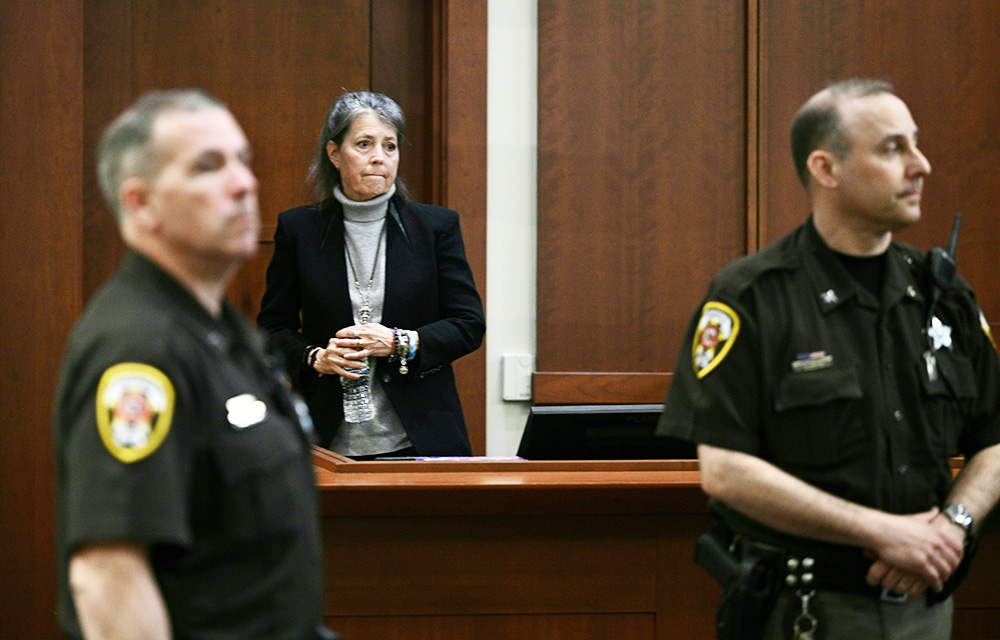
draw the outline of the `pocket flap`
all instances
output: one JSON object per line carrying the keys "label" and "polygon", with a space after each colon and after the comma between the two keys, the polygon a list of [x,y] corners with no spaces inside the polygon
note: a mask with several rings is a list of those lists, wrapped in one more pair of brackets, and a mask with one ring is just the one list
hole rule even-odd
{"label": "pocket flap", "polygon": [[802,407],[821,406],[834,400],[843,399],[858,399],[864,396],[855,371],[851,368],[832,368],[814,371],[789,373],[781,380],[776,391],[775,409],[780,412]]}

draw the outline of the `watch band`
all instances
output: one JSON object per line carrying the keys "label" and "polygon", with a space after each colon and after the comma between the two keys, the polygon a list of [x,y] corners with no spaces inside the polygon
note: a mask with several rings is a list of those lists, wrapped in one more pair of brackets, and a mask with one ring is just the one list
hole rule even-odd
{"label": "watch band", "polygon": [[960,526],[964,529],[967,538],[971,535],[974,521],[974,519],[969,509],[960,503],[950,503],[945,505],[942,511],[952,522]]}

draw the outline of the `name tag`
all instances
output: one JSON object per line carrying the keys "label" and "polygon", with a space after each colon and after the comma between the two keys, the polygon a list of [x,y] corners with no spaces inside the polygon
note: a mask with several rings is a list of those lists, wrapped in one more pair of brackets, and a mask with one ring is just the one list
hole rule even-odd
{"label": "name tag", "polygon": [[265,419],[267,412],[266,404],[251,394],[243,394],[233,397],[226,401],[225,405],[228,413],[228,420],[235,429],[242,430],[260,423]]}

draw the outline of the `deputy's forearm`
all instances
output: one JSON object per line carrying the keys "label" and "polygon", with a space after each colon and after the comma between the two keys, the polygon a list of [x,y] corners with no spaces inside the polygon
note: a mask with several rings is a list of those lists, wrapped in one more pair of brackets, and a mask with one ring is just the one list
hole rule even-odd
{"label": "deputy's forearm", "polygon": [[720,500],[730,507],[771,528],[794,535],[834,543],[869,548],[876,546],[876,537],[882,512],[842,499],[819,489],[793,476],[762,459],[738,452],[699,444],[698,450],[703,488],[707,494]]}
{"label": "deputy's forearm", "polygon": [[974,517],[974,529],[978,527],[1000,499],[1000,445],[994,445],[979,452],[967,460],[957,477],[946,502],[960,503],[966,506]]}
{"label": "deputy's forearm", "polygon": [[74,602],[84,637],[89,640],[171,640],[171,629],[168,614],[143,546],[124,542],[88,546],[75,551],[69,563],[69,579]]}

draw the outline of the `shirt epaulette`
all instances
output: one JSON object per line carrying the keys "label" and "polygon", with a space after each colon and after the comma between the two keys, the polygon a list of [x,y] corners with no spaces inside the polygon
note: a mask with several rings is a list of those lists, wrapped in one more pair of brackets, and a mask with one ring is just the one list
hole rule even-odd
{"label": "shirt epaulette", "polygon": [[798,268],[802,263],[797,251],[804,228],[799,229],[755,253],[740,257],[725,265],[713,280],[710,289],[710,295],[716,294],[738,298],[767,273],[780,270],[790,270]]}

